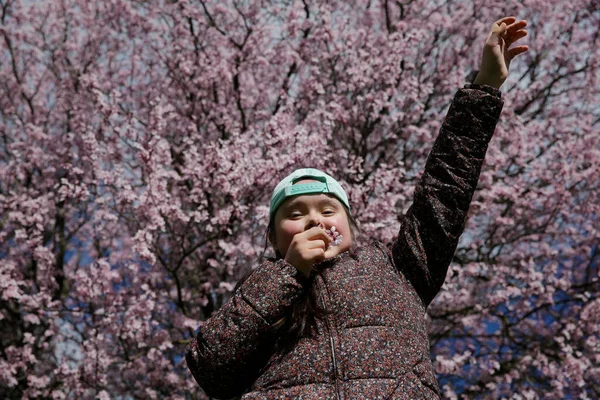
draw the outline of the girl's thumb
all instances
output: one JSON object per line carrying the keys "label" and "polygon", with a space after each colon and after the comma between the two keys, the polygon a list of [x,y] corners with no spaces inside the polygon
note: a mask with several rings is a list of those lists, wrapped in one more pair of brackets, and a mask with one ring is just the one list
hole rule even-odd
{"label": "girl's thumb", "polygon": [[490,37],[494,37],[499,38],[503,36],[506,32],[507,31],[507,27],[506,23],[502,22],[500,25],[496,24],[492,27],[492,31],[490,33]]}

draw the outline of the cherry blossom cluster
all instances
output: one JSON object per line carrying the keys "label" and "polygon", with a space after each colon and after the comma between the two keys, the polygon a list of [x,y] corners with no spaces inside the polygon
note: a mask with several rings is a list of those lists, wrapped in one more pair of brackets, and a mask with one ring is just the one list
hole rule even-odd
{"label": "cherry blossom cluster", "polygon": [[343,239],[343,235],[342,235],[337,231],[335,226],[331,226],[331,228],[329,229],[325,229],[325,233],[333,240],[329,243],[329,247],[335,246],[339,246],[342,243]]}

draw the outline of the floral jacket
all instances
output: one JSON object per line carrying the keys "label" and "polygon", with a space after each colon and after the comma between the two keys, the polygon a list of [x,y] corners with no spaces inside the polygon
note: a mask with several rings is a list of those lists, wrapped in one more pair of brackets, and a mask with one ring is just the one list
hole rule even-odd
{"label": "floral jacket", "polygon": [[241,395],[243,400],[258,399],[440,399],[440,391],[431,361],[425,314],[426,308],[439,291],[465,225],[467,212],[476,187],[484,157],[502,108],[500,92],[492,87],[470,84],[457,91],[415,191],[413,204],[404,217],[396,240],[389,247],[375,242],[354,252],[346,252],[319,264],[311,273],[311,289],[318,305],[331,312],[316,321],[316,334],[283,346],[277,331],[272,328],[308,290],[304,276],[284,260],[264,261],[239,288],[229,302],[204,323],[187,349],[186,360],[193,375],[207,395],[218,398],[228,398]]}

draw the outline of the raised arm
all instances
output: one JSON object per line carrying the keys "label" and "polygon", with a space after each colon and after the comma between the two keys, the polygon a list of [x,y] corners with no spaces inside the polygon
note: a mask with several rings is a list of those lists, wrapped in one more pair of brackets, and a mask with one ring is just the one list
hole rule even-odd
{"label": "raised arm", "polygon": [[486,39],[481,58],[481,67],[474,83],[457,92],[429,156],[422,176],[416,187],[413,204],[404,217],[397,240],[392,245],[392,254],[396,265],[411,282],[426,306],[432,301],[444,282],[446,273],[465,225],[467,212],[478,181],[488,144],[492,136],[502,108],[499,89],[507,77],[510,63],[514,58],[528,50],[528,46],[510,46],[527,35],[526,26],[528,22],[511,17],[505,17],[493,23]]}
{"label": "raised arm", "polygon": [[304,293],[303,283],[305,279],[299,273],[297,269],[283,260],[273,262],[267,261],[257,268],[239,288],[229,302],[201,326],[196,337],[187,348],[186,361],[194,377],[208,396],[220,398],[228,398],[239,395],[257,378],[261,368],[265,365],[271,355],[277,334],[272,325],[284,316],[286,312]]}
{"label": "raised arm", "polygon": [[413,204],[403,218],[398,237],[392,245],[392,253],[396,267],[400,269],[415,288],[427,306],[438,292],[444,281],[446,273],[465,225],[467,212],[476,187],[484,157],[502,108],[502,103],[499,91],[489,86],[466,85],[465,89],[460,89],[455,96],[439,134],[428,157],[424,170],[415,190]]}

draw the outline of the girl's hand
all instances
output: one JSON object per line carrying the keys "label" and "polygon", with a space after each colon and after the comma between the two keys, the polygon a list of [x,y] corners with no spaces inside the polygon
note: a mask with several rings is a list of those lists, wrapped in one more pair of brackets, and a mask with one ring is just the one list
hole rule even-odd
{"label": "girl's hand", "polygon": [[524,20],[516,21],[516,17],[505,17],[492,24],[491,30],[486,40],[483,51],[480,70],[473,83],[478,84],[486,84],[494,87],[498,89],[504,82],[508,75],[508,70],[511,60],[520,54],[528,51],[528,46],[518,46],[508,49],[512,44],[527,35],[527,31],[523,29],[528,23]]}
{"label": "girl's hand", "polygon": [[326,234],[323,228],[317,226],[303,232],[294,235],[286,253],[285,260],[308,277],[314,264],[325,259],[325,254],[332,239]]}

